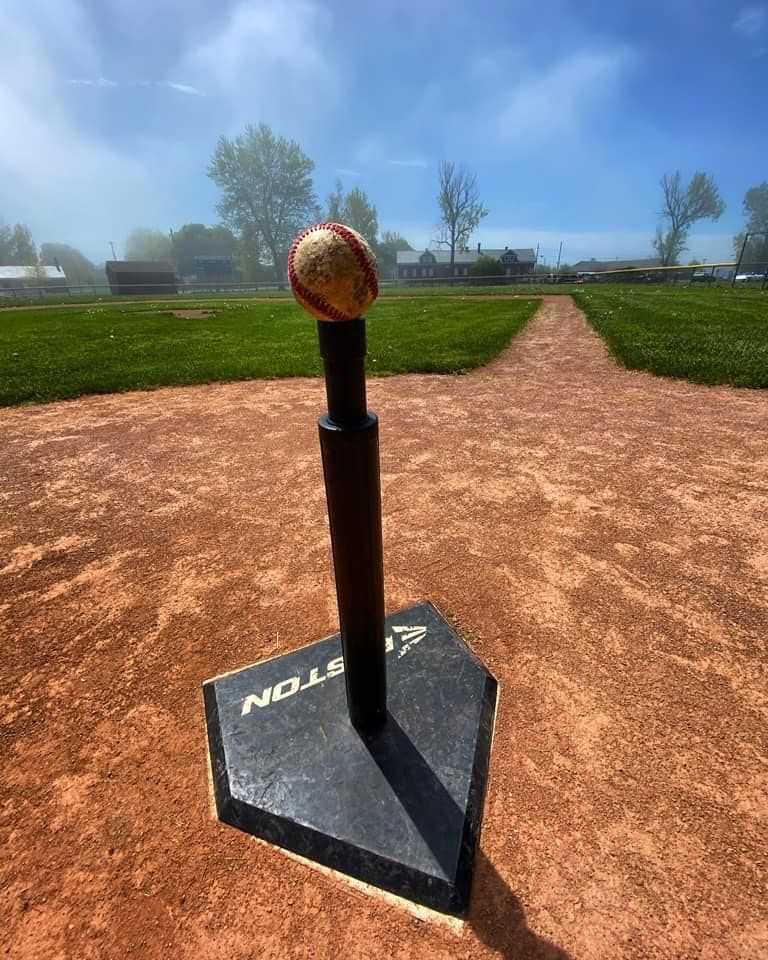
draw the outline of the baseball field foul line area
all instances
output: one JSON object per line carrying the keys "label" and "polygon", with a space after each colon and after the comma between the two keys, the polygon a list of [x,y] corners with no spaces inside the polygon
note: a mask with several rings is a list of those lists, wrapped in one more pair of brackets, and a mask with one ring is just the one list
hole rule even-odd
{"label": "baseball field foul line area", "polygon": [[[764,391],[705,386],[622,369],[569,298],[551,298],[496,360],[461,377],[422,373],[368,380],[369,402],[380,418],[384,564],[387,610],[398,611],[429,599],[499,682],[499,696],[480,846],[468,919],[460,928],[422,919],[334,875],[325,875],[217,821],[211,803],[201,682],[258,661],[279,657],[335,632],[337,620],[315,420],[325,401],[322,381],[308,377],[175,387],[0,410],[0,600],[3,860],[0,864],[0,944],[9,958],[148,958],[420,957],[676,958],[704,955],[735,960],[768,951],[764,904],[768,810],[764,756],[768,541],[765,522],[768,401]],[[268,712],[313,696],[319,684],[293,696],[293,673],[257,689],[247,720]],[[392,638],[391,660],[408,641],[407,665],[430,636],[420,622]],[[333,658],[322,658],[296,677],[328,676]]]}

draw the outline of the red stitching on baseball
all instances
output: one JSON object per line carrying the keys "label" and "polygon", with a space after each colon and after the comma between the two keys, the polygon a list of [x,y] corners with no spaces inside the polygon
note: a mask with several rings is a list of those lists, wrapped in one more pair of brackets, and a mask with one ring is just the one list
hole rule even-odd
{"label": "red stitching on baseball", "polygon": [[349,228],[344,225],[336,223],[328,223],[323,225],[343,238],[350,246],[366,278],[370,291],[375,299],[378,295],[378,281],[376,273],[368,257],[364,248],[355,234]]}
{"label": "red stitching on baseball", "polygon": [[343,321],[353,319],[330,304],[320,294],[315,294],[308,290],[296,279],[293,279],[292,284],[295,293],[309,304],[315,307],[325,316],[327,316],[334,320]]}
{"label": "red stitching on baseball", "polygon": [[374,300],[378,295],[378,279],[375,269],[371,264],[364,248],[350,228],[343,225],[331,222],[325,222],[305,228],[294,240],[289,250],[288,263],[288,278],[293,289],[308,303],[335,320],[345,321],[351,318],[328,303],[321,295],[312,293],[304,287],[298,279],[295,270],[295,256],[299,243],[310,233],[317,230],[328,229],[340,236],[350,247],[364,274],[369,290],[373,294]]}
{"label": "red stitching on baseball", "polygon": [[289,281],[295,293],[308,304],[316,308],[323,315],[339,321],[351,319],[327,302],[321,295],[312,293],[298,279],[295,269],[295,255],[298,245],[308,233],[318,228],[317,225],[304,230],[296,237],[289,250],[288,265],[288,273]]}

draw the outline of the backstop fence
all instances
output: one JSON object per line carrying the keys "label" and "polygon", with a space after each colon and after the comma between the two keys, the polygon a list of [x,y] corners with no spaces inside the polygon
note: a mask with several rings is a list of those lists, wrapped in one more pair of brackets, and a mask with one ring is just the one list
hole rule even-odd
{"label": "backstop fence", "polygon": [[[527,287],[533,285],[605,283],[636,284],[699,284],[717,286],[750,286],[765,290],[768,285],[768,233],[746,235],[739,260],[681,266],[627,267],[576,272],[564,270],[515,276],[487,276],[403,278],[381,279],[382,292],[395,288],[430,287],[434,288],[492,286]],[[287,279],[283,282],[177,281],[167,284],[167,292],[163,291],[163,283],[153,281],[153,293],[149,294],[131,290],[130,283],[121,287],[124,292],[118,299],[150,299],[157,296],[187,298],[212,294],[228,294],[238,296],[278,295],[289,290]],[[114,295],[107,282],[68,283],[51,286],[31,280],[22,283],[0,285],[0,301],[20,301],[32,299],[112,299]]]}

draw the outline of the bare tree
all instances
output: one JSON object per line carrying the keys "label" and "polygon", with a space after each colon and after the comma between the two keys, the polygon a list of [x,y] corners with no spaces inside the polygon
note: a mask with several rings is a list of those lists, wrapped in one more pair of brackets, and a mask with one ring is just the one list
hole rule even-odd
{"label": "bare tree", "polygon": [[438,167],[439,185],[438,203],[441,211],[441,232],[437,242],[449,248],[451,268],[454,264],[456,249],[466,246],[472,232],[489,212],[479,199],[476,175],[470,172],[462,166],[458,166],[452,161],[442,161]]}
{"label": "bare tree", "polygon": [[670,176],[665,174],[660,181],[663,193],[663,204],[661,215],[667,224],[658,226],[653,243],[663,266],[675,265],[681,254],[687,247],[688,232],[692,224],[703,219],[718,220],[725,210],[725,205],[721,197],[717,186],[709,175],[700,171],[695,173],[687,187],[683,184],[681,174],[679,170]]}

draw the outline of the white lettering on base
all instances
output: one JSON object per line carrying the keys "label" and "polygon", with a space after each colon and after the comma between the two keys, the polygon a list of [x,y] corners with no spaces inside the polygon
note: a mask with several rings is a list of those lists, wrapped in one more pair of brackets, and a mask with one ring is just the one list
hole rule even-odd
{"label": "white lettering on base", "polygon": [[[241,716],[249,715],[253,707],[263,708],[292,696],[298,692],[323,684],[326,679],[336,677],[344,672],[344,661],[342,655],[328,662],[324,675],[317,666],[310,669],[308,679],[302,683],[299,676],[290,677],[279,682],[273,687],[266,687],[261,694],[250,694],[244,698],[241,710]],[[393,626],[393,631],[397,636],[398,644],[397,653],[398,659],[410,652],[427,634],[427,626]],[[395,652],[395,638],[389,634],[385,639],[385,653]]]}
{"label": "white lettering on base", "polygon": [[296,676],[282,681],[275,686],[272,693],[272,702],[276,702],[294,694],[300,689],[300,678]]}
{"label": "white lettering on base", "polygon": [[271,686],[264,689],[262,696],[251,694],[244,699],[241,713],[242,717],[248,714],[254,705],[262,708],[267,706],[270,701],[272,690]]}

